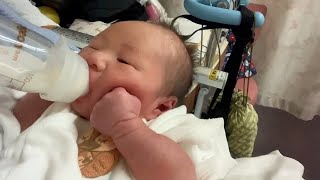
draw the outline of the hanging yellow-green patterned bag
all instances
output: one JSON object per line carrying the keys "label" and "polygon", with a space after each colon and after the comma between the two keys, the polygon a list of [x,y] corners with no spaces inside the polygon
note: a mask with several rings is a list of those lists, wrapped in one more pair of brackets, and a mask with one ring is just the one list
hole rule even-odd
{"label": "hanging yellow-green patterned bag", "polygon": [[228,122],[226,126],[226,131],[229,147],[231,153],[234,158],[251,157],[253,151],[258,129],[258,116],[255,110],[252,105],[247,102],[246,98],[241,91],[235,91],[232,97],[230,107],[230,111],[228,115]]}

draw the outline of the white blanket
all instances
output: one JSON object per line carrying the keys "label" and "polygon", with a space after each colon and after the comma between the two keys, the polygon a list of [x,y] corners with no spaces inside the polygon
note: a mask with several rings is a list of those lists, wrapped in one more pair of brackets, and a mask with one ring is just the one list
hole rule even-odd
{"label": "white blanket", "polygon": [[[79,134],[91,127],[88,121],[80,119],[71,112],[67,104],[56,103],[49,107],[39,120],[30,128],[19,134],[19,125],[17,121],[8,109],[2,108],[0,112],[0,145],[1,149],[0,156],[0,179],[13,180],[21,179],[44,180],[74,180],[83,179],[78,164],[78,152],[76,140]],[[283,156],[277,151],[265,156],[254,158],[232,159],[229,152],[225,135],[222,119],[201,120],[190,114],[186,114],[186,108],[183,106],[170,111],[147,123],[148,126],[156,132],[165,135],[181,145],[181,146],[191,157],[196,167],[197,175],[199,180],[214,180],[218,179],[235,180],[270,180],[282,180],[287,179],[294,180],[298,180],[302,179],[303,167],[300,163],[294,160]],[[96,179],[103,179],[120,180],[133,179],[124,161],[120,161],[114,170],[106,176],[102,176]]]}

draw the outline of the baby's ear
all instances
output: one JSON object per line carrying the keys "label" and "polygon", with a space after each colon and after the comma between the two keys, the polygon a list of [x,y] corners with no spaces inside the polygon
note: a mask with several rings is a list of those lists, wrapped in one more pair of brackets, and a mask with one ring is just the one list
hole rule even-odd
{"label": "baby's ear", "polygon": [[169,96],[171,97],[165,97],[158,99],[157,107],[153,110],[147,119],[154,119],[161,115],[163,113],[174,108],[175,108],[176,105],[178,101],[177,97],[173,96]]}

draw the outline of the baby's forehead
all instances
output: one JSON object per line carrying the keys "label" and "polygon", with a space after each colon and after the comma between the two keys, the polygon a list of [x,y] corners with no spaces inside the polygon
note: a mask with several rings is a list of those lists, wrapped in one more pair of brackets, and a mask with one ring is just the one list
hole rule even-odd
{"label": "baby's forehead", "polygon": [[112,25],[100,34],[99,35],[99,40],[102,44],[102,42],[111,41],[115,43],[122,43],[125,48],[131,50],[131,49],[136,50],[141,53],[151,53],[162,58],[162,61],[170,60],[179,58],[183,53],[183,48],[185,48],[183,44],[175,32],[170,29],[169,27],[162,24],[158,24],[146,22],[138,21],[126,21],[124,22],[119,22]]}

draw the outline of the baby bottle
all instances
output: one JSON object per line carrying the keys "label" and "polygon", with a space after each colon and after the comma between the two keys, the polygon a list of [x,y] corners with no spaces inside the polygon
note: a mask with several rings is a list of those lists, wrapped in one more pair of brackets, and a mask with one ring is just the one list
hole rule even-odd
{"label": "baby bottle", "polygon": [[59,41],[55,45],[53,43],[43,36],[9,20],[5,16],[0,16],[0,85],[3,86],[22,91],[34,93],[39,93],[41,98],[50,101],[67,102],[71,102],[80,96],[87,92],[89,79],[88,65],[80,56],[69,49],[64,37],[60,37]]}

